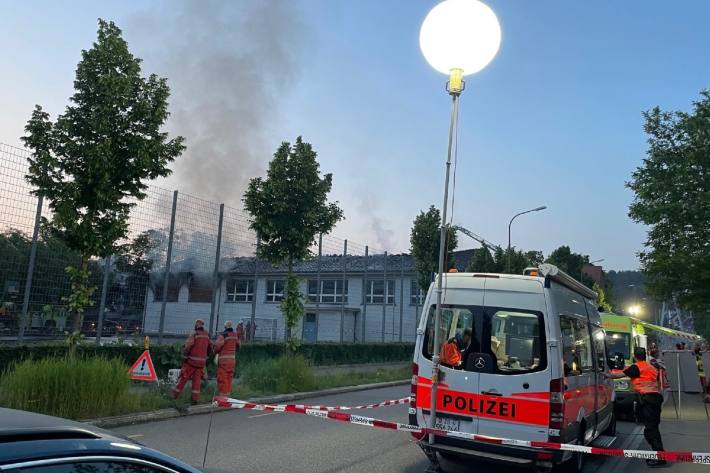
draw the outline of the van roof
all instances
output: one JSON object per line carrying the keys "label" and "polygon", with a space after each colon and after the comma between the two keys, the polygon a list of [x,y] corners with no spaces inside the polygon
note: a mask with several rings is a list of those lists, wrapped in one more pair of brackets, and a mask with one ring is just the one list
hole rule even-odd
{"label": "van roof", "polygon": [[592,300],[596,300],[597,294],[593,291],[555,266],[550,264],[542,264],[538,267],[540,276],[532,276],[512,274],[470,272],[460,273],[462,272],[445,273],[445,280],[448,287],[453,288],[459,287],[461,288],[470,287],[470,285],[463,282],[471,279],[469,278],[490,278],[516,280],[535,280],[540,282],[545,286],[547,280],[553,280],[558,283],[579,294]]}

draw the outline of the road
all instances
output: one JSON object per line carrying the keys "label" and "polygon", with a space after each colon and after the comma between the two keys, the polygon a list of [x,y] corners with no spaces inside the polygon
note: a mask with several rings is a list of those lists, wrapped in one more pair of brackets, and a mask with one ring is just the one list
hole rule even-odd
{"label": "road", "polygon": [[[269,413],[245,410],[234,410],[213,415],[206,469],[227,472],[263,472],[278,471],[301,472],[356,472],[371,473],[376,471],[399,472],[424,472],[429,464],[420,449],[406,433],[375,429],[289,413]],[[197,415],[113,429],[137,441],[199,467],[202,463],[210,415]],[[408,396],[410,386],[399,386],[309,399],[297,402],[324,405],[359,405]],[[612,473],[620,467],[631,464],[630,460],[596,457],[587,462],[584,473]],[[407,406],[401,405],[360,412],[366,415],[392,421],[408,422]],[[469,464],[441,462],[446,472],[456,473],[466,471],[493,471],[501,467],[483,463]],[[631,424],[620,423],[618,446],[629,448],[626,444],[638,433]]]}

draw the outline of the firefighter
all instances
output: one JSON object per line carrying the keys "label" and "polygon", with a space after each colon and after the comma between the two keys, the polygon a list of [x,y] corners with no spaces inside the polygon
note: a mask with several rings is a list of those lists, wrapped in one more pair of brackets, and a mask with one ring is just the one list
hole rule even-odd
{"label": "firefighter", "polygon": [[176,400],[184,388],[187,382],[191,380],[191,400],[193,405],[199,401],[200,394],[201,382],[205,368],[207,359],[212,346],[208,335],[204,329],[204,321],[201,319],[197,319],[194,326],[195,330],[187,339],[184,345],[183,352],[183,361],[178,382],[172,389],[171,397]]}
{"label": "firefighter", "polygon": [[[664,451],[661,435],[659,429],[663,399],[659,372],[651,363],[647,362],[647,356],[645,348],[635,347],[634,352],[635,363],[620,372],[605,374],[609,378],[619,379],[626,377],[630,378],[634,389],[639,394],[640,406],[640,419],[644,425],[644,437],[654,451]],[[662,459],[650,459],[645,461],[649,467],[656,467],[666,465],[666,461]]]}
{"label": "firefighter", "polygon": [[238,335],[233,328],[231,320],[224,323],[224,332],[220,334],[214,346],[214,350],[218,355],[217,381],[219,396],[229,396],[231,393],[232,385],[236,364],[236,353],[240,347],[240,343]]}

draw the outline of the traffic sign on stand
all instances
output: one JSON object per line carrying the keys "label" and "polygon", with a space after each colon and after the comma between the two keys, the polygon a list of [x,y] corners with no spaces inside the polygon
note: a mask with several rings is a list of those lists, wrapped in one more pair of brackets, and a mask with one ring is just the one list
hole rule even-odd
{"label": "traffic sign on stand", "polygon": [[145,381],[157,381],[157,377],[151,357],[148,350],[145,350],[131,367],[129,371],[131,379]]}

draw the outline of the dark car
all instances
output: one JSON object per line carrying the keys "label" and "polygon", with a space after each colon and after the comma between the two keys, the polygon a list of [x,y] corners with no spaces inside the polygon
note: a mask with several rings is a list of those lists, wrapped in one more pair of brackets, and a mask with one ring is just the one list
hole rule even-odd
{"label": "dark car", "polygon": [[0,472],[51,473],[182,473],[201,473],[197,469],[171,457],[120,436],[86,424],[34,413],[4,408],[0,408]]}

